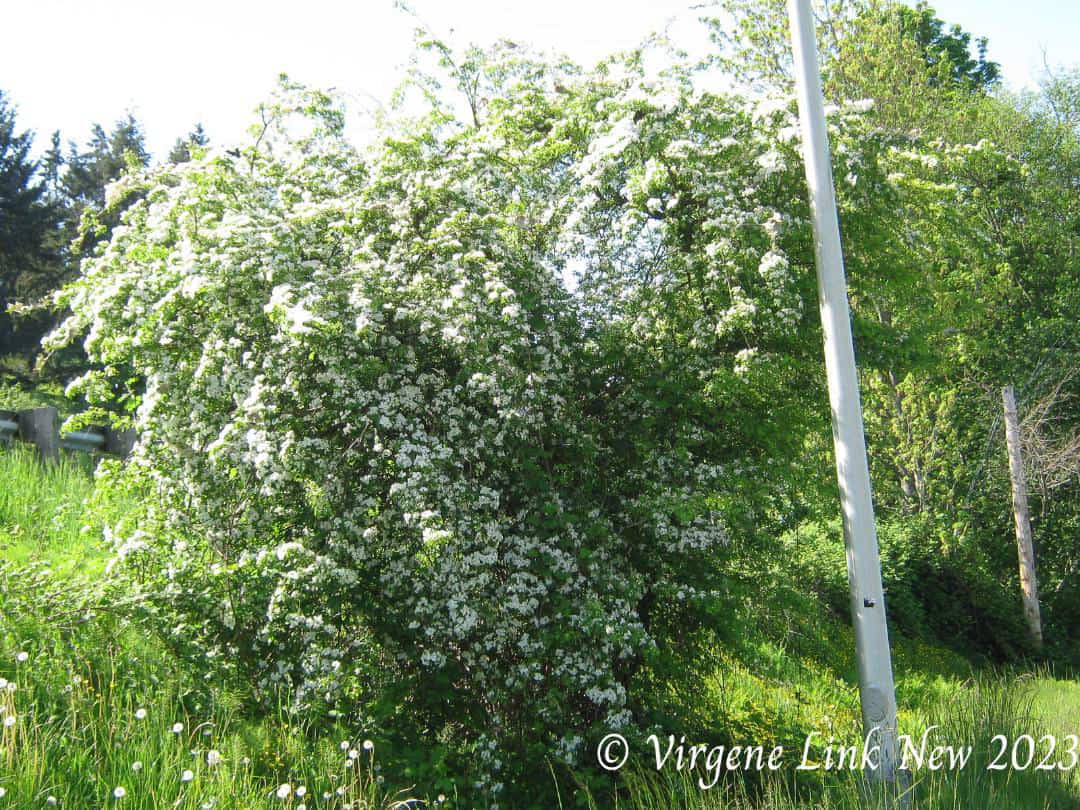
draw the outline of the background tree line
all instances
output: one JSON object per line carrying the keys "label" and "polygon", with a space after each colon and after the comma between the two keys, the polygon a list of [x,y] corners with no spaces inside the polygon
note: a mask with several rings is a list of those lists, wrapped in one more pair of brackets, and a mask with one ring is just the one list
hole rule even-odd
{"label": "background tree line", "polygon": [[[882,526],[887,578],[893,578],[894,621],[921,633],[928,628],[997,657],[1009,658],[1025,648],[1022,630],[1008,619],[1018,587],[1010,587],[1003,605],[997,583],[1017,583],[999,391],[1007,384],[1017,385],[1044,610],[1052,646],[1061,654],[1074,657],[1079,623],[1080,511],[1077,504],[1078,389],[1080,290],[1077,238],[1080,234],[1080,71],[1075,67],[1046,71],[1037,91],[1007,92],[986,40],[943,22],[926,2],[913,7],[875,0],[826,0],[816,5],[825,94],[830,103],[863,98],[875,101],[871,114],[882,136],[903,148],[919,143],[992,144],[998,149],[968,163],[957,176],[932,168],[922,191],[910,187],[908,199],[861,200],[842,217],[876,502]],[[785,4],[782,0],[725,0],[717,4],[730,16],[712,21],[719,63],[751,89],[786,93],[792,85]],[[957,195],[935,196],[930,183],[946,181]],[[838,605],[843,605],[841,581],[832,578]],[[817,456],[809,469],[826,470],[825,457]],[[877,204],[877,215],[861,216]]]}
{"label": "background tree line", "polygon": [[[40,307],[20,315],[8,310],[10,303],[33,304],[75,277],[80,260],[91,253],[96,243],[107,237],[125,206],[115,205],[105,214],[106,187],[130,169],[146,168],[152,160],[141,123],[130,112],[108,129],[95,123],[84,145],[69,141],[65,152],[59,130],[52,134],[47,148],[40,155],[34,152],[35,133],[19,127],[16,102],[0,87],[0,373],[31,385],[43,378],[32,369],[40,341],[56,321],[56,314]],[[200,123],[185,137],[178,138],[166,158],[170,163],[189,161],[191,145],[206,146],[208,139]],[[74,352],[60,362],[41,369],[46,380],[77,370],[82,362]]]}

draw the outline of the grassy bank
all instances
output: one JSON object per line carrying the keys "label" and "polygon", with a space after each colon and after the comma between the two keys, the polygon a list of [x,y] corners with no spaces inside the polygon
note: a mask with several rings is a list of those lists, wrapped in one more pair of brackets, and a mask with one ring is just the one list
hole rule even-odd
{"label": "grassy bank", "polygon": [[[245,711],[242,691],[235,685],[201,680],[178,664],[155,638],[141,606],[104,574],[108,556],[102,526],[124,514],[125,503],[97,498],[88,458],[72,458],[55,467],[42,467],[28,451],[0,449],[0,677],[6,683],[0,691],[0,808],[70,807],[195,808],[375,808],[427,804],[461,808],[473,806],[445,785],[413,785],[394,761],[401,759],[375,736],[370,747],[346,726],[316,727],[282,709],[264,716]],[[728,776],[706,791],[696,781],[708,773],[666,770],[658,775],[646,756],[636,757],[617,778],[557,791],[553,778],[547,806],[610,808],[854,808],[874,805],[855,771],[793,771],[807,735],[816,733],[812,761],[822,762],[828,740],[850,745],[860,737],[851,629],[796,580],[778,573],[754,583],[760,590],[733,612],[712,673],[694,694],[671,697],[728,743],[780,745],[792,753],[779,773],[745,779]],[[973,745],[971,760],[964,769],[914,772],[914,808],[1063,808],[1080,806],[1079,770],[986,770],[997,749],[991,738],[1075,734],[1080,716],[1080,684],[1050,673],[989,672],[930,640],[894,637],[901,728],[916,738],[929,728],[940,744]],[[1062,741],[1055,762],[1067,761]]]}

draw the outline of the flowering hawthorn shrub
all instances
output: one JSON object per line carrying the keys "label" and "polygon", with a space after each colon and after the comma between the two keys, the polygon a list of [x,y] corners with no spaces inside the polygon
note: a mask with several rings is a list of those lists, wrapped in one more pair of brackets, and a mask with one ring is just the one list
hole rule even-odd
{"label": "flowering hawthorn shrub", "polygon": [[[646,83],[637,59],[615,60],[586,75],[567,65],[540,63],[506,47],[464,64],[472,119],[463,122],[437,100],[426,117],[391,123],[377,145],[361,153],[343,137],[343,111],[326,95],[286,84],[242,151],[212,151],[120,181],[143,193],[60,300],[72,313],[49,340],[54,347],[80,337],[99,368],[74,385],[96,403],[133,384],[140,441],[127,467],[153,490],[137,520],[115,530],[120,563],[164,615],[174,643],[209,672],[232,668],[252,677],[262,694],[288,686],[298,706],[361,712],[386,695],[420,734],[451,734],[472,749],[491,797],[515,773],[551,755],[578,765],[601,732],[647,727],[672,659],[689,660],[718,603],[720,553],[731,527],[758,508],[744,490],[777,487],[768,474],[800,440],[790,403],[808,390],[810,247],[790,113],[696,91],[685,70]],[[864,148],[840,166],[860,193],[886,177]],[[569,293],[560,274],[567,265],[580,269],[580,287]]]}

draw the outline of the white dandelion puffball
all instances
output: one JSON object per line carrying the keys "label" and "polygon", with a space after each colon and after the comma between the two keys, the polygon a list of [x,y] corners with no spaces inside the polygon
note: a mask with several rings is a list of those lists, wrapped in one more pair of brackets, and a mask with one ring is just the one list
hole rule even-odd
{"label": "white dandelion puffball", "polygon": [[290,784],[286,783],[280,785],[276,792],[276,796],[280,799],[284,800],[290,797],[292,793],[292,789]]}
{"label": "white dandelion puffball", "polygon": [[184,724],[177,721],[172,727],[172,733],[177,734],[181,733],[184,728]]}
{"label": "white dandelion puffball", "polygon": [[136,761],[132,763],[132,770],[136,772],[140,771],[142,769],[143,765],[141,761]]}
{"label": "white dandelion puffball", "polygon": [[125,797],[127,793],[125,788],[121,786],[114,787],[113,795],[115,799],[121,799]]}
{"label": "white dandelion puffball", "polygon": [[185,783],[190,782],[194,779],[194,774],[192,770],[188,769],[189,770],[184,770],[181,776],[181,782]]}
{"label": "white dandelion puffball", "polygon": [[134,715],[136,719],[141,720],[147,718],[147,712],[145,708],[140,708],[136,710]]}
{"label": "white dandelion puffball", "polygon": [[212,750],[207,753],[207,764],[211,767],[218,765],[222,759],[220,752],[216,750]]}
{"label": "white dandelion puffball", "polygon": [[29,659],[29,654],[24,651],[20,651],[16,656],[16,661],[19,663],[24,663]]}
{"label": "white dandelion puffball", "polygon": [[365,740],[363,743],[363,749],[366,751],[371,751],[374,747],[374,743],[370,740]]}

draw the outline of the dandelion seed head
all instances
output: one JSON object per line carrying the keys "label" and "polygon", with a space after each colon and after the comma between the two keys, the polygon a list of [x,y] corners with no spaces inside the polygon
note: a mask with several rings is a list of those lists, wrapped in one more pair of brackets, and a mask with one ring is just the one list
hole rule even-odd
{"label": "dandelion seed head", "polygon": [[190,782],[194,779],[194,774],[192,770],[188,769],[182,772],[181,778],[181,782],[185,783]]}
{"label": "dandelion seed head", "polygon": [[125,788],[121,786],[116,786],[113,791],[113,795],[115,799],[120,799],[124,798],[128,794]]}
{"label": "dandelion seed head", "polygon": [[147,712],[145,708],[140,708],[136,710],[134,715],[136,719],[141,720],[147,718]]}
{"label": "dandelion seed head", "polygon": [[184,724],[177,721],[172,727],[172,733],[177,734],[181,733],[184,728]]}
{"label": "dandelion seed head", "polygon": [[290,797],[292,793],[292,789],[291,784],[285,783],[280,785],[276,792],[276,796],[280,799],[284,800]]}

